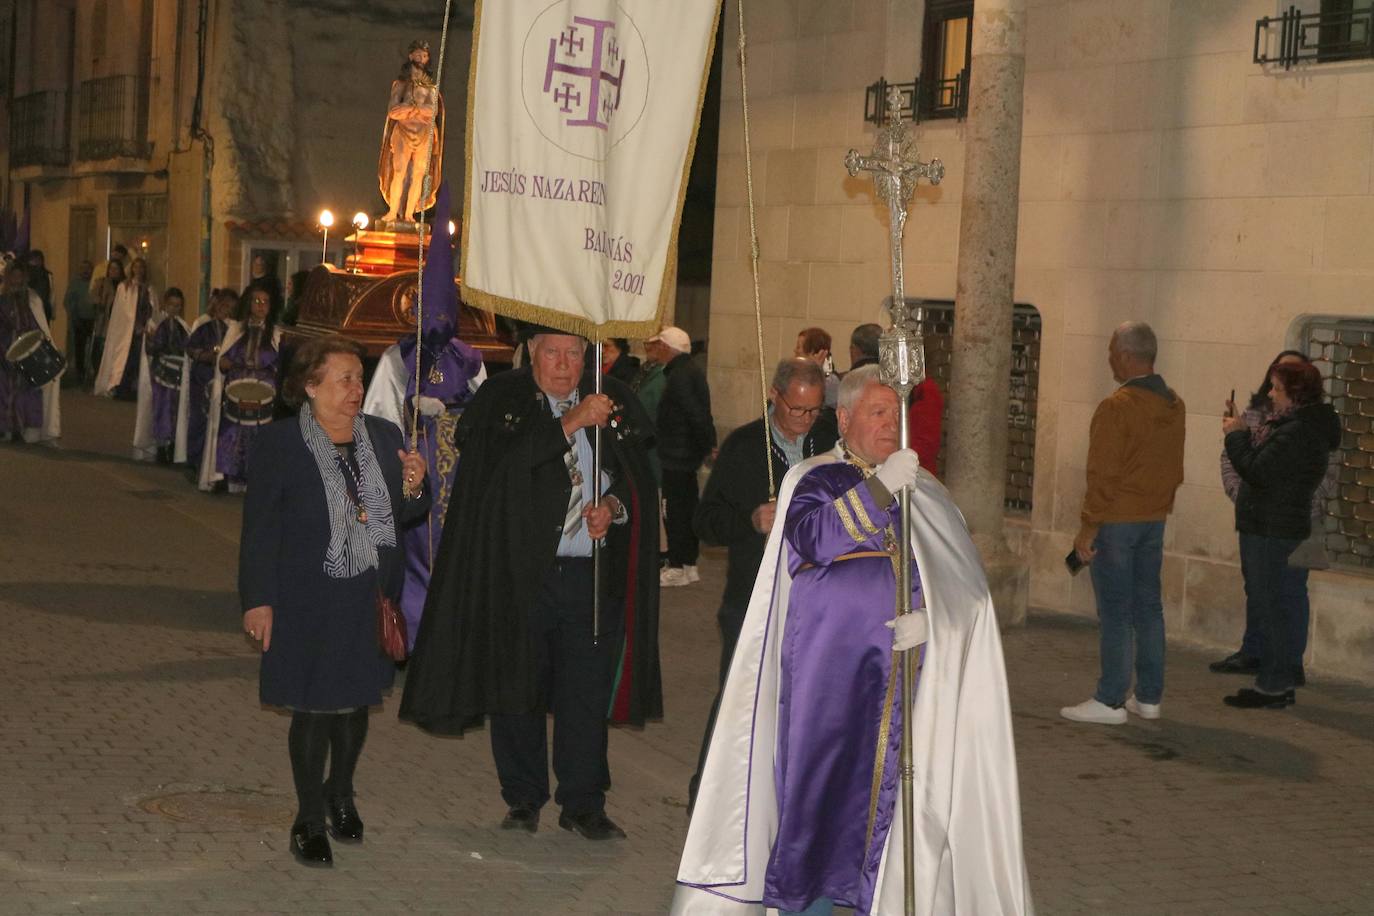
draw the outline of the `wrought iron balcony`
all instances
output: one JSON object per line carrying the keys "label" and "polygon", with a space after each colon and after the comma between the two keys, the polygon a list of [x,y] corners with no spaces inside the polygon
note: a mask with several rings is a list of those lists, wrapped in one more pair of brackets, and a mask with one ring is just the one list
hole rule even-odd
{"label": "wrought iron balcony", "polygon": [[147,138],[148,114],[148,96],[146,83],[134,76],[115,76],[85,81],[79,86],[77,126],[77,158],[81,160],[102,160],[118,158],[146,158],[151,151]]}
{"label": "wrought iron balcony", "polygon": [[919,79],[906,83],[889,84],[883,77],[866,88],[864,120],[880,127],[886,118],[886,98],[889,87],[894,86],[902,93],[901,115],[916,122],[949,118],[963,119],[967,116],[968,104],[969,69],[965,68],[951,79],[923,81]]}
{"label": "wrought iron balcony", "polygon": [[1295,5],[1279,16],[1262,18],[1256,22],[1253,51],[1253,60],[1256,64],[1282,66],[1285,71],[1300,63],[1346,61],[1374,58],[1374,5],[1362,7],[1303,14]]}
{"label": "wrought iron balcony", "polygon": [[10,162],[12,167],[35,166],[64,166],[70,162],[68,93],[64,90],[37,92],[14,99],[10,138]]}

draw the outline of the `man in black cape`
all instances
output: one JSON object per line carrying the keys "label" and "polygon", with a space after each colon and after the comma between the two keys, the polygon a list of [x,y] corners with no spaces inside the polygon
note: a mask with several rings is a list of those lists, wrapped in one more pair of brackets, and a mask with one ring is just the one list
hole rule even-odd
{"label": "man in black cape", "polygon": [[[540,807],[549,799],[546,716],[551,711],[555,722],[553,757],[561,826],[594,840],[625,836],[603,810],[610,779],[606,754],[608,721],[638,725],[663,714],[658,647],[658,503],[647,454],[654,428],[629,388],[611,377],[603,379],[603,394],[595,396],[583,338],[540,327],[530,337],[531,365],[494,376],[480,387],[458,424],[456,438],[460,462],[414,652],[408,666],[399,717],[436,734],[457,735],[491,717],[493,753],[508,810],[503,828],[537,831]],[[591,510],[591,434],[595,425],[603,426],[603,508]],[[593,636],[591,538],[603,531],[600,620]]]}

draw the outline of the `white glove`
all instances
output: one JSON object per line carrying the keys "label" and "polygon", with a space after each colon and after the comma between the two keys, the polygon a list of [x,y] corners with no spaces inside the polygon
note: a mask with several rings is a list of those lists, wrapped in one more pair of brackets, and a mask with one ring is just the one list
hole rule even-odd
{"label": "white glove", "polygon": [[927,615],[924,609],[917,609],[908,614],[904,614],[887,621],[885,625],[894,631],[893,642],[893,651],[905,651],[927,642],[929,637],[929,624]]}
{"label": "white glove", "polygon": [[909,448],[896,451],[876,470],[875,475],[887,490],[895,496],[903,486],[914,484],[920,469],[917,453]]}
{"label": "white glove", "polygon": [[442,400],[435,398],[422,395],[414,399],[420,414],[426,417],[433,417],[442,414],[445,410],[445,405]]}

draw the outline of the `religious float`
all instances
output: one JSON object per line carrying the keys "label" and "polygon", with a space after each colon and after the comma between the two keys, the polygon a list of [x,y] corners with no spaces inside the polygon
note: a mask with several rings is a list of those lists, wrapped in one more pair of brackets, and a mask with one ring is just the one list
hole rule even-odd
{"label": "religious float", "polygon": [[[341,268],[325,263],[312,270],[299,309],[296,325],[285,332],[285,345],[289,350],[303,339],[338,332],[364,345],[372,362],[401,337],[414,334],[422,243],[428,245],[431,235],[422,213],[435,205],[442,173],[444,102],[431,69],[429,43],[419,39],[412,44],[391,87],[378,164],[379,189],[389,208],[373,229],[358,225],[346,240],[352,251]],[[491,370],[510,367],[513,356],[511,336],[500,331],[494,314],[463,304],[460,280],[454,279],[459,288],[458,337],[479,351]]]}

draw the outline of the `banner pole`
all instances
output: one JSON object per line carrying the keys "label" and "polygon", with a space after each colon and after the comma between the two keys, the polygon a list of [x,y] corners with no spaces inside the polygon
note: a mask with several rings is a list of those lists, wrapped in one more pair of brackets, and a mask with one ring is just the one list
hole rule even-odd
{"label": "banner pole", "polygon": [[[599,645],[601,600],[601,575],[602,571],[601,556],[602,539],[598,539],[593,542],[593,645]],[[593,507],[599,507],[601,502],[602,451],[602,427],[597,425],[593,427]],[[597,339],[594,343],[593,353],[594,357],[594,393],[598,395],[603,393],[602,359],[603,353],[603,340]]]}

